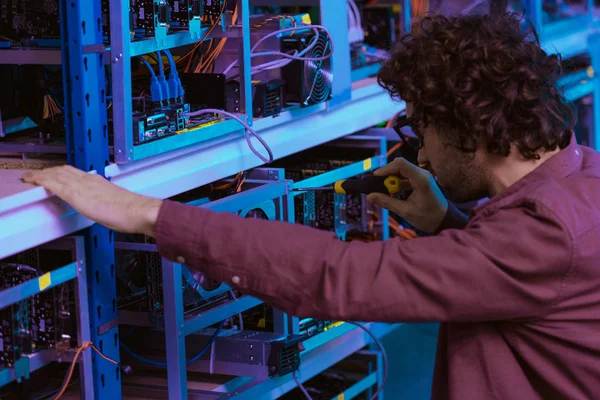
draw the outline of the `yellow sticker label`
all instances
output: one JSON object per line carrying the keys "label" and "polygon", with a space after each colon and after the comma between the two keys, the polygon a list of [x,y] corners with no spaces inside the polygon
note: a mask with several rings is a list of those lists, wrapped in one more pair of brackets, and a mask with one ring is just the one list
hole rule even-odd
{"label": "yellow sticker label", "polygon": [[338,394],[337,400],[343,400],[345,399],[345,395],[344,394],[340,394],[339,396]]}
{"label": "yellow sticker label", "polygon": [[39,287],[40,291],[42,291],[49,287],[51,284],[51,275],[49,272],[38,278]]}
{"label": "yellow sticker label", "polygon": [[344,324],[344,321],[337,321],[339,322],[335,322],[329,325],[324,328],[324,331],[327,331],[331,329],[335,328]]}
{"label": "yellow sticker label", "polygon": [[371,158],[370,158],[363,161],[363,170],[366,171],[372,168],[372,163]]}
{"label": "yellow sticker label", "polygon": [[302,17],[302,23],[307,24],[312,24],[311,18],[309,14],[303,14]]}

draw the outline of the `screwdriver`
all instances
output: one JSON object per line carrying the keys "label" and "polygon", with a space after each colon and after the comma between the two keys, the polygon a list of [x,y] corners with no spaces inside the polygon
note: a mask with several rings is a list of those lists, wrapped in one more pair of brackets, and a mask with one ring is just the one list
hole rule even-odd
{"label": "screwdriver", "polygon": [[335,182],[332,186],[328,186],[312,188],[294,188],[293,191],[333,190],[337,194],[345,194],[358,193],[363,194],[380,193],[392,195],[398,194],[402,190],[401,179],[395,176],[368,176],[357,179],[346,179]]}

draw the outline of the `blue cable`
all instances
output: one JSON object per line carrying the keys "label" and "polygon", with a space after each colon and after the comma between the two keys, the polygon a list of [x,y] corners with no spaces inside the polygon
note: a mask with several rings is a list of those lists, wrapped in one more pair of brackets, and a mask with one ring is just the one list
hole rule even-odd
{"label": "blue cable", "polygon": [[159,75],[158,80],[160,84],[162,93],[162,99],[167,102],[172,98],[166,78],[164,72],[164,67],[162,58],[162,54],[159,50],[156,53],[158,59],[159,71]]}
{"label": "blue cable", "polygon": [[152,67],[149,62],[142,57],[136,57],[137,59],[146,65],[150,72],[152,76],[152,77],[156,77],[156,75]]}
{"label": "blue cable", "polygon": [[176,99],[177,102],[182,103],[185,93],[179,77],[177,67],[172,54],[169,49],[164,50],[164,51],[168,59],[170,66],[169,83],[170,93],[172,97]]}
{"label": "blue cable", "polygon": [[164,68],[162,60],[162,56],[160,51],[158,51],[156,52],[158,67],[159,65],[159,74],[163,76],[164,76]]}
{"label": "blue cable", "polygon": [[150,93],[151,93],[152,101],[156,103],[162,103],[163,98],[161,86],[157,76],[152,67],[148,61],[142,57],[135,57],[140,61],[146,65],[149,70],[151,74]]}
{"label": "blue cable", "polygon": [[[217,338],[222,329],[224,325],[226,320],[223,320],[209,341],[199,353],[191,359],[186,362],[187,365],[191,364],[195,362],[203,356],[206,352],[212,345]],[[143,357],[135,353],[127,346],[122,342],[120,342],[120,346],[129,354],[134,358],[144,363],[155,366],[167,368],[167,363],[151,360]]]}
{"label": "blue cable", "polygon": [[177,73],[177,70],[175,62],[173,57],[172,54],[169,49],[165,49],[164,51],[166,55],[170,65],[171,71]]}

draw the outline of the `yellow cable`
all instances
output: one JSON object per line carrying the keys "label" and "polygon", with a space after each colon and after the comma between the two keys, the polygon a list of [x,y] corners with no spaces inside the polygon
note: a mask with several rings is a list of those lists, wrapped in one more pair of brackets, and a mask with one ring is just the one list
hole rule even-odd
{"label": "yellow cable", "polygon": [[[198,73],[201,72],[205,73],[209,71],[209,69],[216,60],[225,46],[227,42],[227,38],[222,38],[217,45],[210,55],[208,56],[207,60],[198,65],[194,72]],[[232,24],[235,24],[237,22],[238,14],[238,9],[236,5],[232,17]]]}
{"label": "yellow cable", "polygon": [[[188,57],[197,49],[216,27],[219,23],[225,10],[227,2],[227,0],[225,0],[223,3],[219,17],[213,24],[211,27],[199,41],[192,49],[192,50],[177,60],[176,64],[181,62],[181,61],[187,57]],[[168,66],[164,71],[168,70]]]}
{"label": "yellow cable", "polygon": [[76,353],[70,366],[68,374],[61,389],[57,395],[53,400],[59,400],[63,396],[67,389],[75,368],[74,368],[82,352],[87,349],[91,347],[96,353],[106,360],[118,366],[119,366],[119,363],[103,354],[96,348],[92,342],[86,342],[81,346],[76,349]]}

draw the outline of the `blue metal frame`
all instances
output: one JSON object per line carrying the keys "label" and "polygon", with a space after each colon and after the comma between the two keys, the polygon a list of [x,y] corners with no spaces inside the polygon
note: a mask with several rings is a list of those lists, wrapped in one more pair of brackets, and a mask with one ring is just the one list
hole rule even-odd
{"label": "blue metal frame", "polygon": [[348,23],[345,12],[340,13],[340,10],[347,10],[347,0],[320,0],[320,12],[321,24],[329,30],[332,40],[335,44],[335,49],[331,58],[331,71],[333,76],[332,85],[332,99],[328,101],[327,105],[328,109],[337,107],[348,101],[352,96],[351,75],[350,46],[348,32]]}
{"label": "blue metal frame", "polygon": [[[368,172],[372,171],[387,164],[387,139],[384,137],[353,135],[344,140],[361,141],[375,141],[379,142],[379,155],[330,171],[324,173],[304,180],[293,183],[293,187],[303,189],[314,188],[331,185],[337,181],[350,178]],[[335,233],[341,240],[345,240],[346,231],[345,212],[345,195],[334,195]],[[389,217],[389,211],[383,208],[381,212],[382,220],[382,239],[387,240],[390,234],[388,225],[386,222]],[[295,191],[292,196],[308,193],[304,191]]]}
{"label": "blue metal frame", "polygon": [[[328,368],[364,347],[372,343],[372,339],[358,327],[348,324],[342,324],[334,328],[316,335],[303,342],[305,350],[301,354],[301,365],[297,375],[299,382],[305,382]],[[256,382],[252,377],[238,377],[216,389],[212,392],[226,393],[221,398],[240,400],[275,399],[292,390],[297,386],[291,374],[279,377],[275,377],[265,381]],[[391,333],[404,324],[369,323],[365,325],[379,338]],[[378,373],[382,374],[383,369],[378,360]],[[382,376],[378,378],[378,383],[382,381]]]}
{"label": "blue metal frame", "polygon": [[[531,21],[537,31],[545,30],[555,24],[559,24],[565,21],[559,21],[547,23],[544,23],[544,17],[543,6],[544,0],[525,0],[525,10],[527,18]],[[585,20],[589,21],[593,18],[594,0],[586,0],[586,14],[581,15]],[[564,20],[577,20],[580,16],[574,16],[576,17],[567,18]]]}
{"label": "blue metal frame", "polygon": [[29,297],[39,294],[43,291],[57,286],[74,279],[77,277],[77,263],[72,263],[63,267],[43,275],[38,278],[31,280],[10,288],[4,290],[0,292],[0,309],[7,307]]}
{"label": "blue metal frame", "polygon": [[[212,309],[185,321],[183,299],[181,290],[182,284],[182,273],[183,265],[163,259],[163,297],[165,320],[165,331],[168,369],[167,373],[168,381],[169,398],[184,400],[188,398],[186,363],[185,337],[207,327],[251,308],[263,302],[250,296],[244,296]],[[244,192],[210,203],[200,206],[217,212],[230,212],[237,213],[251,207],[256,207],[267,202],[288,196],[289,182],[284,180],[276,181],[253,181],[264,184]],[[280,322],[283,326],[277,330],[285,332],[286,320],[280,317]],[[292,210],[287,210],[287,215],[293,215]],[[280,199],[280,207],[285,203]],[[281,219],[283,214],[280,209]],[[294,203],[285,202],[289,205]]]}
{"label": "blue metal frame", "polygon": [[[72,253],[74,262],[16,286],[0,291],[0,309],[7,307],[20,301],[71,281],[76,280],[77,337],[79,347],[90,340],[90,326],[88,312],[88,291],[87,274],[85,260],[84,242],[82,237],[74,237],[57,241],[45,246],[49,248],[69,249]],[[22,382],[23,379],[29,379],[31,373],[57,360],[57,350],[42,350],[42,351],[22,357],[15,362],[14,368],[7,368],[0,370],[0,387],[15,381]],[[91,348],[81,354],[79,362],[80,372],[80,395],[82,399],[90,400],[94,399],[94,387]],[[67,361],[69,356],[63,358]]]}
{"label": "blue metal frame", "polygon": [[[102,17],[101,3],[97,1],[87,3],[70,0],[60,0],[60,13],[63,66],[63,84],[65,96],[64,108],[66,117],[67,147],[70,164],[85,171],[95,171],[104,175],[104,168],[109,165],[108,130],[106,108],[104,47],[101,21]],[[91,334],[90,339],[93,343],[102,348],[105,355],[118,362],[119,357],[114,250],[111,231],[98,225],[94,225],[85,232],[85,241],[89,302],[89,310],[81,310],[82,314],[89,313]],[[104,360],[95,353],[92,355],[93,369],[93,388],[96,400],[121,398],[120,368]],[[89,49],[98,49],[99,52],[90,52]],[[91,376],[87,372],[86,379]]]}
{"label": "blue metal frame", "polygon": [[[137,145],[133,144],[131,68],[131,57],[195,43],[205,34],[208,28],[201,28],[194,24],[185,32],[166,34],[163,28],[156,37],[141,40],[131,41],[129,25],[129,1],[110,0],[110,21],[123,21],[110,26],[112,79],[114,148],[114,159],[117,164],[124,164],[145,159],[164,153],[223,136],[235,134],[240,137],[244,130],[236,121],[224,121],[208,124],[193,130],[153,142]],[[243,36],[240,57],[244,61],[241,66],[250,65],[250,54],[248,6],[248,0],[239,0],[241,8]],[[251,103],[252,97],[250,69],[244,68],[242,78],[242,88],[243,104],[247,104],[246,110],[247,120],[252,122],[252,110]]]}

